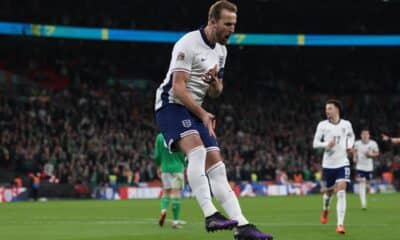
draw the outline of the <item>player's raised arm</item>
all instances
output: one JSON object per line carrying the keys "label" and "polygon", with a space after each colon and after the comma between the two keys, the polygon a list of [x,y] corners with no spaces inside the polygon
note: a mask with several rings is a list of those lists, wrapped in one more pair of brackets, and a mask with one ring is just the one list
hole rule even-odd
{"label": "player's raised arm", "polygon": [[394,144],[400,144],[400,138],[394,138],[389,136],[385,134],[382,134],[382,140],[387,142],[388,141],[389,141]]}

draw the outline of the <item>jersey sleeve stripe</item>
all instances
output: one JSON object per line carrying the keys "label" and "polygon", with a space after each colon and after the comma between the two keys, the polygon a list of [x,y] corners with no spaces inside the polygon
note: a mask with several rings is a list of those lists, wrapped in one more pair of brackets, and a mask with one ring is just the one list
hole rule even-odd
{"label": "jersey sleeve stripe", "polygon": [[168,104],[169,102],[169,91],[171,90],[172,86],[172,82],[173,74],[170,74],[170,78],[168,82],[162,89],[161,97],[162,101],[162,107]]}
{"label": "jersey sleeve stripe", "polygon": [[171,72],[183,71],[184,72],[191,73],[191,71],[187,69],[183,68],[174,68],[170,70],[172,71]]}

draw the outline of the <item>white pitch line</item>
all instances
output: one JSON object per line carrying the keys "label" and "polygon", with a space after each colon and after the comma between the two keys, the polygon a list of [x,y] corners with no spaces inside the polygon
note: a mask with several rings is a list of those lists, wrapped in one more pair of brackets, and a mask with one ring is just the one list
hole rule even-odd
{"label": "white pitch line", "polygon": [[[119,220],[115,218],[111,219],[97,219],[93,221],[86,219],[59,219],[53,218],[47,221],[43,219],[39,219],[19,221],[10,221],[19,224],[44,224],[48,223],[55,224],[71,224],[104,225],[158,225],[158,219],[154,218],[154,219],[150,218],[138,219],[127,220],[127,218],[123,218]],[[319,223],[307,223],[287,222],[283,223],[271,222],[255,222],[255,225],[260,226],[266,227],[270,226],[279,227],[317,227],[330,226],[335,224],[323,225]],[[374,224],[353,224],[349,223],[345,226],[352,227],[383,227],[392,226],[389,224],[382,223]],[[202,225],[205,223],[201,221],[190,221],[186,223],[189,225]],[[167,222],[173,221],[168,219]]]}

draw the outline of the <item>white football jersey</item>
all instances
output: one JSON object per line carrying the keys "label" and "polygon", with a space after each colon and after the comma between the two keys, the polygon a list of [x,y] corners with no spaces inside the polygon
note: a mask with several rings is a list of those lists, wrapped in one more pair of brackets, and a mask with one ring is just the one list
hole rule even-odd
{"label": "white football jersey", "polygon": [[[332,123],[327,120],[322,121],[318,124],[313,143],[313,148],[324,148],[323,160],[322,165],[323,168],[337,168],[349,165],[349,160],[347,154],[347,149],[352,148],[355,140],[354,133],[352,126],[350,122],[346,120],[340,119],[337,124]],[[328,149],[328,144],[333,140],[337,143],[332,149]]]}
{"label": "white football jersey", "polygon": [[168,104],[173,103],[182,104],[174,94],[172,87],[172,79],[174,71],[183,71],[189,73],[190,76],[186,84],[187,89],[197,103],[201,105],[205,96],[206,96],[209,85],[202,80],[201,76],[217,65],[218,77],[222,79],[227,54],[227,50],[225,46],[218,43],[212,45],[207,39],[203,29],[201,29],[187,33],[179,40],[175,44],[173,48],[169,69],[164,80],[157,90],[155,104],[155,110],[158,110]]}
{"label": "white football jersey", "polygon": [[357,170],[368,171],[373,171],[373,159],[367,156],[368,152],[373,151],[379,152],[378,144],[373,140],[369,140],[368,143],[364,143],[360,140],[358,140],[357,142],[356,140],[354,147],[356,151],[357,149],[357,161],[356,168]]}

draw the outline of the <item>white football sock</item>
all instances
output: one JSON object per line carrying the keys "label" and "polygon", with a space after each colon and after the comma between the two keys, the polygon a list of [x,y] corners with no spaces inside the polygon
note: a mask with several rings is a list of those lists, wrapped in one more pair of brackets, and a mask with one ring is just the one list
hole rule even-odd
{"label": "white football sock", "polygon": [[248,224],[248,220],[243,216],[238,200],[227,179],[225,164],[223,162],[219,162],[209,168],[207,172],[212,192],[214,196],[224,209],[231,219],[238,221],[238,225],[240,226]]}
{"label": "white football sock", "polygon": [[195,196],[202,210],[205,217],[208,217],[218,211],[212,203],[211,193],[209,183],[207,177],[205,173],[206,151],[205,146],[198,146],[192,150],[187,154],[188,160],[188,165],[187,169],[188,181],[193,193]]}
{"label": "white football sock", "polygon": [[341,190],[337,192],[337,225],[343,225],[345,216],[346,208],[346,192],[345,190]]}
{"label": "white football sock", "polygon": [[329,210],[332,197],[333,196],[330,196],[326,193],[324,193],[323,196],[323,210],[326,211],[324,210]]}
{"label": "white football sock", "polygon": [[366,208],[366,182],[362,181],[361,181],[359,185],[360,189],[359,188],[359,192],[361,203],[362,208]]}

